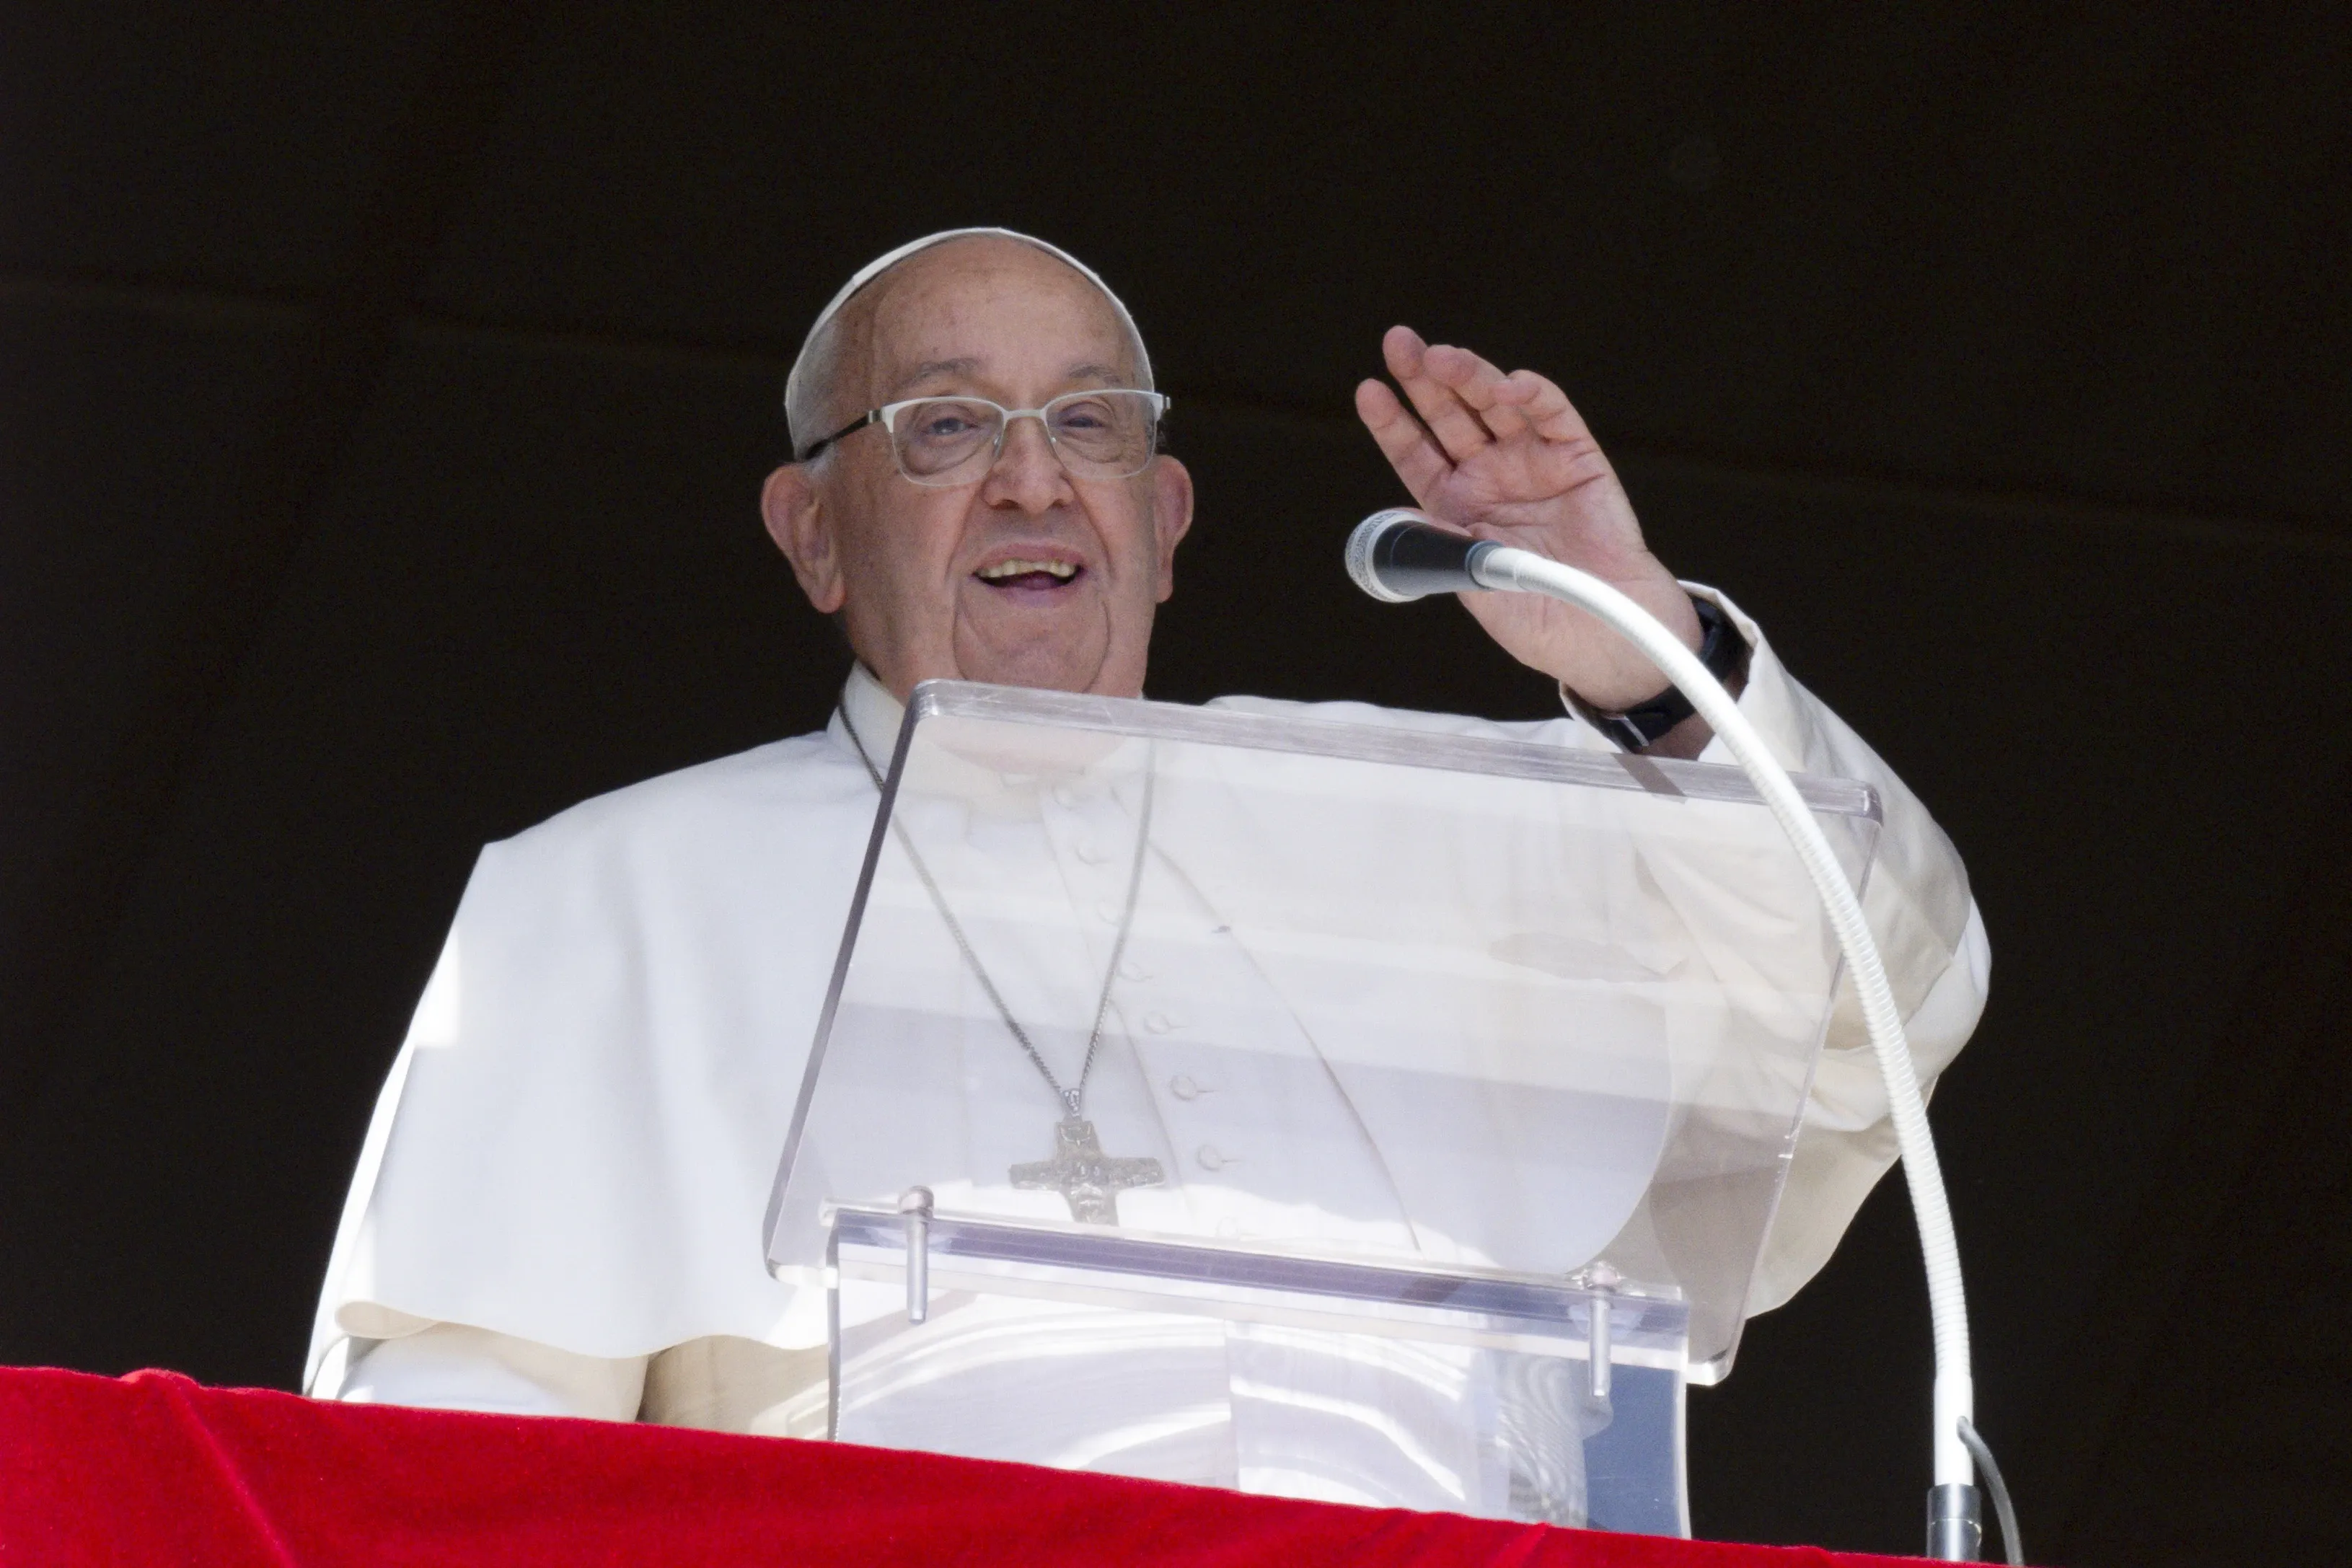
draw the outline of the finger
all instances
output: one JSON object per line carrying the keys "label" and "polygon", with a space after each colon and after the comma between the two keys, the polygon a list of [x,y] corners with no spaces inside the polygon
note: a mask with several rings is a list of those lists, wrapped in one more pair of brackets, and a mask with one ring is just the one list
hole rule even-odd
{"label": "finger", "polygon": [[1452,464],[1423,425],[1408,411],[1387,384],[1368,378],[1356,388],[1356,406],[1361,420],[1415,500],[1427,510],[1437,487],[1452,472]]}
{"label": "finger", "polygon": [[1533,372],[1522,370],[1510,374],[1501,395],[1516,404],[1518,412],[1539,437],[1550,441],[1591,441],[1590,429],[1560,387],[1549,380]]}
{"label": "finger", "polygon": [[1435,345],[1424,356],[1430,374],[1475,412],[1495,439],[1504,440],[1528,429],[1528,422],[1516,405],[1512,381],[1496,366],[1471,351],[1449,345]]}
{"label": "finger", "polygon": [[1458,463],[1490,443],[1493,437],[1475,410],[1433,374],[1431,359],[1434,352],[1410,328],[1392,327],[1382,342],[1389,369],[1447,456]]}

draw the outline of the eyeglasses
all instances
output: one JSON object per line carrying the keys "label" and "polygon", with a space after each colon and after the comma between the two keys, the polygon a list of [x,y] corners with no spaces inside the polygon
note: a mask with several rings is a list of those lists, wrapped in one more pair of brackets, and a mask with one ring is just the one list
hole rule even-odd
{"label": "eyeglasses", "polygon": [[1130,389],[1092,389],[1063,394],[1036,409],[1009,410],[988,399],[966,396],[932,396],[898,401],[872,410],[801,451],[796,461],[808,462],[827,447],[871,424],[887,428],[897,466],[904,477],[919,486],[945,487],[971,482],[985,474],[998,459],[1013,420],[1034,417],[1041,422],[1053,452],[1075,478],[1119,480],[1140,473],[1156,455],[1160,423],[1172,400],[1159,393]]}

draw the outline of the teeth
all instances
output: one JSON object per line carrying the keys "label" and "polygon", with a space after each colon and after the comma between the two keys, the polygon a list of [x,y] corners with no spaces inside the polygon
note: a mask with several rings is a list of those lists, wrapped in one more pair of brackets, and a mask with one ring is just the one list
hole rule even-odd
{"label": "teeth", "polygon": [[1045,573],[1066,582],[1074,576],[1077,568],[1074,563],[1056,560],[1032,561],[1016,559],[1000,563],[982,569],[977,574],[984,580],[996,581],[1034,573]]}

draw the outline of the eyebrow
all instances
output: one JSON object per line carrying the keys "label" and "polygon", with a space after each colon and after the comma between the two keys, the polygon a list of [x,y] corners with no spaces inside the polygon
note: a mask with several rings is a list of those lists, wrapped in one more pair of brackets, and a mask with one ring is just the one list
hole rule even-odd
{"label": "eyebrow", "polygon": [[967,374],[976,370],[981,363],[977,357],[966,356],[953,359],[926,362],[917,366],[891,385],[887,391],[894,395],[918,384],[939,376]]}

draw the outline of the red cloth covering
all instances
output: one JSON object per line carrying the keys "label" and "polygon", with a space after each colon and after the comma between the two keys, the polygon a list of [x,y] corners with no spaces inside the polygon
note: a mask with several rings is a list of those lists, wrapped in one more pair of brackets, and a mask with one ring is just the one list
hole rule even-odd
{"label": "red cloth covering", "polygon": [[322,1404],[272,1391],[208,1389],[175,1373],[145,1372],[118,1380],[50,1370],[0,1370],[0,1564],[482,1564],[488,1568],[755,1564],[1150,1564],[1204,1568],[1318,1564],[1507,1564],[1520,1568],[1789,1568],[1896,1563],[1913,1560],[1675,1541],[1249,1496],[1213,1489],[843,1445],[729,1436],[654,1426]]}

